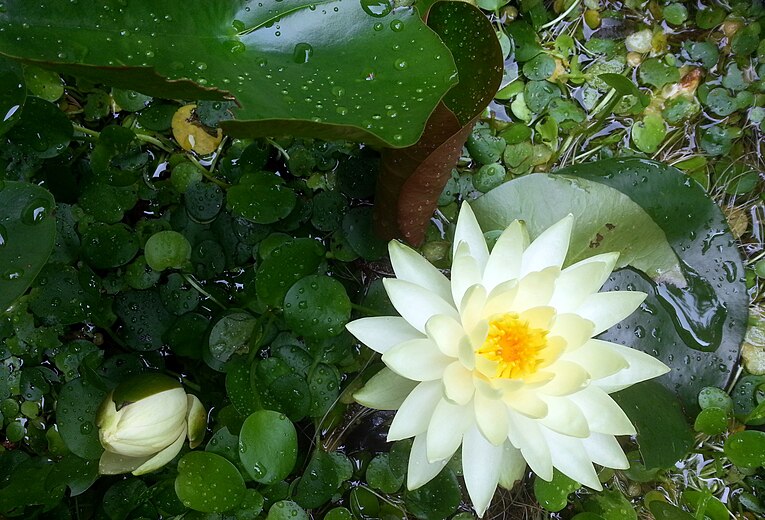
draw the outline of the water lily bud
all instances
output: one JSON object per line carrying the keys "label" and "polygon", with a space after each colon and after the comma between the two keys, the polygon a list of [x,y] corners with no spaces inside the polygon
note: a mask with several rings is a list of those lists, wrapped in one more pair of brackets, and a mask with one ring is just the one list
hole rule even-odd
{"label": "water lily bud", "polygon": [[201,403],[195,396],[187,395],[178,382],[164,375],[155,373],[145,373],[131,378],[120,384],[104,401],[99,409],[96,421],[99,428],[99,439],[105,450],[99,464],[99,472],[103,474],[116,474],[129,472],[138,475],[156,470],[171,460],[180,452],[184,441],[188,438],[192,448],[197,446],[203,438],[206,424],[206,413]]}

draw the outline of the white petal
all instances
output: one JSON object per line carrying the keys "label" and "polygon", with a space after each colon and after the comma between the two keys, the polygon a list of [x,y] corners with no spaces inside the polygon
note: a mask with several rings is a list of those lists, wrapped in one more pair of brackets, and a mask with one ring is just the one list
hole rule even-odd
{"label": "white petal", "polygon": [[422,338],[424,336],[411,326],[404,318],[396,316],[370,317],[358,319],[351,322],[346,325],[347,330],[361,342],[373,350],[379,353],[384,353],[392,347],[400,343],[414,339]]}
{"label": "white petal", "polygon": [[590,437],[582,439],[583,446],[589,457],[594,463],[607,467],[615,469],[628,469],[630,464],[618,442],[614,436],[598,433],[592,433]]}
{"label": "white petal", "polygon": [[636,383],[662,375],[670,371],[671,369],[654,357],[637,350],[612,343],[608,343],[608,348],[613,349],[617,353],[623,356],[629,365],[629,367],[605,378],[593,380],[592,384],[602,389],[608,393],[612,393],[630,386]]}
{"label": "white petal", "polygon": [[187,433],[185,427],[182,433],[172,444],[149,459],[131,473],[134,475],[139,476],[156,470],[162,467],[173,459],[180,451],[183,446]]}
{"label": "white petal", "polygon": [[464,433],[474,422],[471,406],[463,406],[452,404],[443,398],[436,406],[428,426],[427,437],[427,452],[428,460],[432,462],[450,458],[456,451],[462,442]]}
{"label": "white petal", "polygon": [[463,242],[456,247],[456,252],[453,259],[451,271],[451,294],[456,307],[460,308],[461,302],[467,289],[472,286],[482,283],[482,276],[480,268],[477,261],[471,254],[468,245]]}
{"label": "white petal", "polygon": [[486,292],[484,287],[480,285],[475,285],[467,289],[461,302],[460,313],[460,317],[462,325],[465,331],[470,334],[483,318],[483,310],[486,300]]}
{"label": "white petal", "polygon": [[629,366],[625,358],[616,351],[603,345],[611,343],[600,340],[591,339],[578,349],[572,352],[565,352],[562,359],[574,362],[579,365],[590,374],[593,379],[598,379],[607,377]]}
{"label": "white petal", "polygon": [[569,399],[566,397],[546,397],[542,397],[548,406],[548,414],[538,421],[545,427],[567,436],[582,438],[589,436],[590,432],[587,419],[581,409]]}
{"label": "white petal", "polygon": [[596,490],[603,490],[595,471],[590,458],[584,448],[580,439],[559,434],[543,427],[542,432],[551,452],[553,466],[568,477],[584,485]]}
{"label": "white petal", "polygon": [[550,481],[553,476],[553,470],[550,449],[541,433],[542,429],[537,422],[513,411],[509,411],[510,419],[510,428],[508,437],[511,443],[522,452],[524,458],[533,472],[540,476],[543,480]]}
{"label": "white petal", "polygon": [[489,505],[496,489],[499,480],[503,458],[503,445],[496,446],[486,440],[474,425],[465,434],[462,450],[462,464],[464,480],[473,506],[478,516],[482,517]]}
{"label": "white petal", "polygon": [[428,381],[442,378],[443,370],[454,360],[442,354],[434,342],[429,339],[415,339],[400,344],[388,350],[382,357],[382,361],[393,371],[406,378],[417,381]]}
{"label": "white petal", "polygon": [[563,264],[568,251],[570,237],[573,224],[573,216],[570,214],[543,231],[528,247],[523,254],[521,270],[521,276],[553,266],[560,268]]}
{"label": "white petal", "polygon": [[633,291],[609,291],[611,292],[596,293],[587,297],[576,311],[581,317],[591,321],[596,325],[592,335],[597,335],[623,320],[633,313],[645,299],[647,295],[641,292]]}
{"label": "white petal", "polygon": [[553,293],[555,280],[559,274],[559,269],[556,267],[550,267],[538,272],[534,272],[530,273],[519,280],[518,291],[512,305],[511,311],[518,313],[534,307],[547,306]]}
{"label": "white petal", "polygon": [[519,282],[515,279],[501,283],[493,288],[487,297],[483,312],[484,316],[489,317],[495,314],[502,314],[510,312],[517,295]]}
{"label": "white petal", "polygon": [[484,238],[471,207],[467,203],[463,203],[460,210],[454,236],[453,249],[453,256],[454,256],[460,243],[467,243],[470,249],[470,253],[476,260],[482,273],[489,257],[488,248]]}
{"label": "white petal", "polygon": [[566,396],[578,391],[585,387],[590,378],[590,374],[578,364],[569,361],[559,360],[545,369],[555,374],[553,379],[542,386],[537,390],[547,395],[554,396]]}
{"label": "white petal", "polygon": [[512,489],[517,482],[523,479],[526,472],[526,462],[520,450],[512,446],[511,442],[505,442],[503,451],[502,462],[500,471],[499,486],[508,489]]}
{"label": "white petal", "polygon": [[441,352],[446,355],[456,358],[458,355],[459,345],[465,336],[465,332],[460,322],[446,315],[435,315],[426,324],[426,330],[427,334],[436,344]]}
{"label": "white petal", "polygon": [[547,415],[548,411],[548,407],[545,401],[541,400],[536,394],[536,392],[525,388],[522,388],[517,391],[511,393],[507,393],[503,398],[505,403],[510,407],[516,411],[531,418],[538,419]]}
{"label": "white petal", "polygon": [[443,379],[444,393],[446,398],[458,405],[465,405],[472,399],[475,392],[472,373],[466,369],[460,362],[454,362],[446,368],[443,374]]}
{"label": "white petal", "polygon": [[407,246],[396,241],[390,241],[388,247],[391,263],[397,278],[406,281],[416,284],[436,294],[449,303],[451,303],[451,292],[449,280],[435,267],[418,253]]}
{"label": "white petal", "polygon": [[376,374],[370,378],[362,388],[353,394],[355,400],[364,406],[380,410],[398,410],[406,398],[414,389],[418,385],[418,381],[413,381],[398,375],[387,367],[385,367]]}
{"label": "white petal", "polygon": [[391,424],[387,438],[389,442],[398,440],[418,435],[426,431],[433,412],[437,404],[442,398],[442,384],[438,381],[420,383],[402,403]]}
{"label": "white petal", "polygon": [[432,463],[427,460],[427,444],[425,435],[417,435],[414,439],[409,459],[407,475],[407,489],[412,490],[417,489],[431,480],[441,471],[448,461],[448,459]]}
{"label": "white petal", "polygon": [[481,433],[487,440],[496,446],[502,445],[507,440],[509,417],[507,411],[507,405],[501,400],[488,398],[482,393],[475,393],[474,409],[476,422]]}
{"label": "white petal", "polygon": [[490,291],[499,284],[519,277],[523,252],[528,245],[529,241],[525,226],[516,219],[501,233],[491,252],[483,276],[483,285]]}
{"label": "white petal", "polygon": [[386,278],[383,283],[393,305],[407,322],[420,332],[425,333],[425,325],[432,316],[442,314],[458,319],[458,314],[456,309],[436,294],[425,289],[415,284],[401,280]]}
{"label": "white petal", "polygon": [[566,313],[557,315],[550,330],[550,336],[560,336],[566,341],[566,352],[577,349],[587,342],[593,336],[594,328],[594,323],[575,314]]}
{"label": "white petal", "polygon": [[590,257],[564,269],[556,282],[555,291],[551,300],[551,305],[555,306],[560,313],[572,312],[576,310],[585,298],[591,294],[598,292],[610,275],[619,256],[618,252],[612,252]]}
{"label": "white petal", "polygon": [[601,389],[594,386],[590,386],[575,394],[568,397],[581,409],[587,419],[591,431],[611,435],[636,435],[636,430],[625,413],[609,395]]}
{"label": "white petal", "polygon": [[131,472],[148,460],[152,456],[136,457],[129,457],[106,450],[102,453],[99,462],[99,474],[104,475],[111,475]]}

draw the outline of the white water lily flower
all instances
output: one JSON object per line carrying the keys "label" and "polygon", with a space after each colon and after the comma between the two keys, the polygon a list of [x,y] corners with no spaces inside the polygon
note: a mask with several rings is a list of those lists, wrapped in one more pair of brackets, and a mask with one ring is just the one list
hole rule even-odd
{"label": "white water lily flower", "polygon": [[645,293],[626,291],[598,292],[614,268],[618,253],[599,254],[563,269],[574,219],[571,215],[554,224],[530,244],[523,224],[514,221],[501,235],[490,253],[470,206],[463,203],[455,232],[451,281],[413,250],[393,240],[388,247],[396,278],[383,280],[387,293],[401,317],[370,317],[353,321],[346,326],[355,337],[379,353],[387,366],[354,395],[358,402],[374,409],[397,410],[388,434],[389,441],[414,437],[408,468],[407,486],[413,490],[433,479],[461,446],[464,481],[475,509],[482,517],[498,485],[509,488],[525,473],[526,463],[542,480],[552,480],[553,468],[592,489],[602,489],[592,463],[621,470],[630,466],[614,435],[635,435],[635,429],[623,411],[608,394],[670,371],[665,365],[650,355],[610,342],[592,338],[629,316],[644,301]]}
{"label": "white water lily flower", "polygon": [[103,402],[97,414],[97,424],[99,428],[99,439],[105,450],[99,462],[99,473],[104,474],[115,474],[131,472],[136,476],[159,469],[175,457],[180,451],[187,437],[192,448],[201,443],[206,425],[206,413],[202,404],[197,397],[186,393],[177,381],[158,373],[144,373],[133,377],[120,384]]}

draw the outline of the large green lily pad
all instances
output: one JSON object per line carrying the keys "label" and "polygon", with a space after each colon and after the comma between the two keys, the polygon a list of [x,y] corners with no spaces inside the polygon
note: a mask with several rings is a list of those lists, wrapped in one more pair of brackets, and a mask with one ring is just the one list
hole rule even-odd
{"label": "large green lily pad", "polygon": [[10,0],[0,14],[0,55],[159,97],[210,99],[235,98],[239,104],[234,121],[222,121],[221,126],[231,135],[320,135],[324,138],[350,138],[399,148],[416,142],[436,104],[458,80],[453,56],[435,33],[426,26],[413,8],[392,9],[394,3],[297,0],[156,1],[151,0],[111,1],[82,0],[75,2]]}

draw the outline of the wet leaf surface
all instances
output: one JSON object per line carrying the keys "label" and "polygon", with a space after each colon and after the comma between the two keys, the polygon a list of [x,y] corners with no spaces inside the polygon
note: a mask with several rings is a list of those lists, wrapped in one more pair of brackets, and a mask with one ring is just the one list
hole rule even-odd
{"label": "wet leaf surface", "polygon": [[[60,71],[102,81],[153,96],[193,99],[221,99],[234,96],[239,104],[233,121],[221,121],[221,125],[230,135],[320,135],[325,138],[350,138],[391,146],[408,146],[417,140],[429,113],[457,79],[449,50],[424,25],[413,9],[375,9],[337,0],[317,3],[300,0],[253,2],[226,1],[213,4],[202,2],[191,6],[177,2],[138,0],[125,6],[86,1],[75,4],[8,2],[0,18],[7,29],[0,40],[0,52],[9,57],[52,66]],[[97,25],[100,31],[84,29]],[[434,88],[421,89],[424,83]]]}

